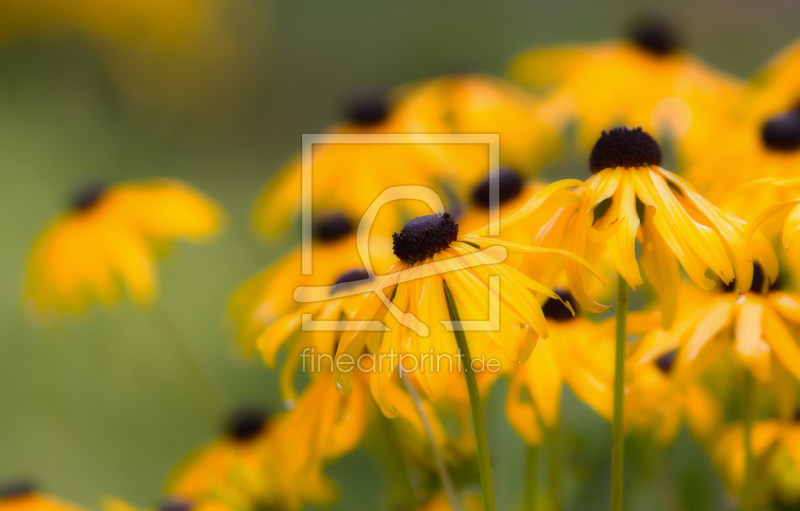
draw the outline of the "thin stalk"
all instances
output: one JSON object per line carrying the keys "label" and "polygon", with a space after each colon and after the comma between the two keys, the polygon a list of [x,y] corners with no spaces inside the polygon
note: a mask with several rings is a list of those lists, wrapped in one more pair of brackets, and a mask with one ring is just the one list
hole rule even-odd
{"label": "thin stalk", "polygon": [[742,511],[752,511],[753,507],[752,497],[753,495],[753,464],[752,433],[755,414],[755,383],[754,378],[749,370],[745,369],[744,373],[743,406],[743,412],[744,446],[745,457],[744,478],[741,497],[741,507]]}
{"label": "thin stalk", "polygon": [[200,363],[186,339],[174,325],[166,312],[156,306],[151,315],[154,322],[169,340],[173,351],[178,359],[188,385],[198,405],[209,417],[213,423],[217,424],[224,420],[226,398],[220,388]]}
{"label": "thin stalk", "polygon": [[443,279],[443,287],[449,313],[454,329],[454,333],[461,356],[464,362],[463,367],[469,395],[478,455],[479,470],[485,511],[495,511],[495,506],[491,467],[480,395],[476,378],[471,366],[472,362],[466,337],[461,325],[460,318],[454,298],[445,281]]}
{"label": "thin stalk", "polygon": [[625,376],[625,361],[627,340],[626,331],[626,325],[628,305],[628,284],[621,275],[618,275],[618,284],[616,316],[615,349],[614,395],[613,412],[611,458],[611,511],[622,511],[623,505],[624,440],[624,398]]}
{"label": "thin stalk", "polygon": [[402,511],[413,511],[417,510],[417,502],[410,479],[407,465],[395,427],[393,423],[379,411],[376,412],[379,417],[379,425],[384,437],[384,442],[387,449],[387,457],[389,474],[392,481],[393,488],[400,503]]}
{"label": "thin stalk", "polygon": [[434,438],[433,430],[428,417],[418,393],[408,378],[402,378],[405,387],[416,407],[431,444],[442,485],[445,490],[452,511],[461,511],[461,506],[458,499],[458,495],[446,466]]}
{"label": "thin stalk", "polygon": [[548,457],[548,483],[549,491],[552,497],[552,502],[555,510],[561,509],[561,481],[562,465],[561,440],[560,419],[549,432],[547,449]]}
{"label": "thin stalk", "polygon": [[524,506],[526,510],[531,511],[537,509],[538,491],[538,466],[539,448],[536,446],[527,446],[527,452],[526,475],[525,498]]}

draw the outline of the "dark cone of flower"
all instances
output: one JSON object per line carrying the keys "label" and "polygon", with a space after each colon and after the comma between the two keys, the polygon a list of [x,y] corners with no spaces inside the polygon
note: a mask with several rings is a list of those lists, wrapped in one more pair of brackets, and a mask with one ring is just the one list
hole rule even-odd
{"label": "dark cone of flower", "polygon": [[656,359],[655,363],[657,367],[661,370],[663,374],[668,375],[671,371],[674,365],[675,361],[677,357],[678,350],[675,349],[670,351],[663,354]]}
{"label": "dark cone of flower", "polygon": [[592,150],[590,157],[590,168],[594,174],[605,169],[619,167],[632,168],[650,165],[660,166],[662,159],[662,154],[658,143],[647,133],[643,131],[641,127],[631,129],[626,127],[618,127],[608,131],[604,130]]}
{"label": "dark cone of flower", "polygon": [[674,21],[663,15],[658,16],[654,15],[645,18],[636,24],[631,31],[630,40],[643,50],[652,55],[662,57],[671,54],[680,48],[681,38]]}
{"label": "dark cone of flower", "polygon": [[0,499],[7,499],[29,495],[35,493],[37,489],[35,485],[32,481],[25,479],[18,479],[20,480],[7,481],[0,484]]}
{"label": "dark cone of flower", "polygon": [[354,268],[343,273],[338,276],[334,284],[334,286],[331,292],[334,293],[346,288],[351,285],[360,284],[371,279],[370,275],[364,268]]}
{"label": "dark cone of flower", "polygon": [[[765,275],[762,268],[758,262],[753,262],[753,274],[751,286],[749,290],[750,292],[761,293],[765,282]],[[725,292],[733,292],[736,286],[734,278],[729,284],[723,284],[723,288]],[[774,284],[769,287],[773,289]]]}
{"label": "dark cone of flower", "polygon": [[[559,322],[575,319],[574,317],[568,308],[561,301],[554,299],[548,299],[541,308],[546,319]],[[564,301],[570,304],[577,315],[578,311],[578,305],[575,299],[570,292],[563,288],[557,288],[553,291]]]}
{"label": "dark cone of flower", "polygon": [[348,99],[345,109],[345,117],[350,122],[362,126],[371,126],[379,124],[387,119],[391,110],[391,104],[385,92],[372,89],[370,90],[362,90],[355,93]]}
{"label": "dark cone of flower", "polygon": [[393,244],[394,254],[401,260],[410,264],[424,260],[447,248],[458,238],[458,225],[448,213],[441,214],[421,216],[412,220],[398,233],[393,233]]}
{"label": "dark cone of flower", "polygon": [[315,226],[313,234],[316,239],[326,242],[334,242],[343,238],[352,233],[354,229],[352,224],[345,214],[341,211],[337,211],[326,214],[315,220]]}
{"label": "dark cone of flower", "polygon": [[240,442],[246,442],[256,437],[263,429],[267,422],[267,415],[261,411],[253,408],[249,408],[240,410],[233,415],[230,420],[226,431],[228,436],[233,439]]}
{"label": "dark cone of flower", "polygon": [[792,110],[774,116],[765,123],[762,128],[762,141],[764,146],[774,151],[789,152],[800,149],[800,111],[796,110]]}
{"label": "dark cone of flower", "polygon": [[189,499],[185,497],[177,495],[172,495],[164,498],[164,500],[158,505],[158,511],[190,511],[194,506],[193,502]]}
{"label": "dark cone of flower", "polygon": [[71,209],[78,211],[86,211],[96,204],[102,198],[107,188],[105,184],[96,181],[83,184],[77,187],[73,192],[70,201]]}
{"label": "dark cone of flower", "polygon": [[[496,184],[499,194],[499,205],[518,197],[524,186],[524,179],[513,168],[506,166],[500,166],[497,171]],[[492,180],[491,172],[478,186],[473,189],[471,196],[472,204],[488,209],[491,204],[490,195]]]}

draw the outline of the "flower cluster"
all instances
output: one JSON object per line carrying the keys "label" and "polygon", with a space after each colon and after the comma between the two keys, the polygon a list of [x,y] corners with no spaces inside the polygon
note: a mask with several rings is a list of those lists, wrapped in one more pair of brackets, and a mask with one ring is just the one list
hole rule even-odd
{"label": "flower cluster", "polygon": [[[280,371],[280,392],[287,409],[269,415],[249,408],[235,413],[224,432],[178,465],[168,482],[160,511],[294,509],[336,501],[338,489],[325,473],[328,466],[375,434],[387,451],[397,502],[405,509],[494,509],[493,484],[482,402],[498,382],[506,381],[505,410],[508,422],[529,447],[527,504],[536,505],[538,447],[552,448],[559,433],[561,396],[565,387],[612,426],[611,510],[622,510],[624,436],[633,434],[663,446],[673,441],[684,423],[716,465],[727,488],[749,510],[755,505],[800,506],[799,396],[800,364],[800,294],[794,282],[800,233],[800,45],[785,51],[750,83],[725,75],[687,53],[668,24],[647,19],[627,39],[525,51],[512,62],[507,80],[482,74],[451,74],[384,93],[361,91],[347,103],[343,120],[330,128],[321,141],[290,160],[265,187],[253,208],[256,230],[271,240],[302,223],[303,243],[237,288],[229,299],[227,312],[239,350]],[[91,302],[112,303],[125,292],[143,306],[155,300],[154,258],[174,239],[202,240],[220,229],[223,214],[212,202],[181,182],[161,180],[81,189],[69,210],[44,231],[30,255],[24,299],[35,319],[53,321],[63,313],[82,313]],[[588,161],[583,175],[547,183],[534,176],[567,149]],[[1,494],[0,506],[60,509],[70,508],[21,485]],[[563,500],[555,476],[548,486],[551,500]],[[500,134],[483,145],[471,138],[477,133]],[[133,509],[122,501],[110,500],[109,511]],[[577,141],[570,140],[569,125],[577,125]],[[631,306],[628,291],[642,289]],[[662,161],[675,161],[678,168],[663,169]],[[607,288],[617,282],[616,298]],[[480,495],[470,488],[480,480]]]}

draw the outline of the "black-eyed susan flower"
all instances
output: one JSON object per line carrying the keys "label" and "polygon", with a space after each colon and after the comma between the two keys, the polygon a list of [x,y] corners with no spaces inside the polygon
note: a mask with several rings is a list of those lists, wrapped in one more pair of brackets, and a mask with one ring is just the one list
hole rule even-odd
{"label": "black-eyed susan flower", "polygon": [[[607,249],[618,272],[632,288],[644,284],[634,248],[638,239],[642,247],[641,264],[659,296],[667,324],[674,315],[677,286],[681,279],[678,262],[694,282],[704,289],[714,288],[716,281],[705,274],[709,270],[725,283],[729,283],[736,277],[737,287],[749,290],[752,273],[751,252],[771,251],[764,239],[755,247],[746,246],[746,224],[707,201],[680,177],[660,167],[661,151],[655,140],[640,128],[619,127],[603,133],[592,150],[590,167],[594,175],[578,188],[578,200],[566,195],[550,224],[559,226],[562,247],[593,262]],[[600,312],[608,308],[594,301],[585,289],[581,267],[568,260],[565,264],[569,290],[583,307],[592,312]],[[513,227],[535,214],[547,197],[539,196],[503,219],[501,225]],[[563,181],[564,185],[553,184],[553,191],[574,185],[575,181]],[[769,274],[773,275],[777,268],[770,265]]]}
{"label": "black-eyed susan flower", "polygon": [[739,116],[746,123],[762,123],[767,119],[789,109],[800,106],[800,58],[800,40],[796,40],[781,51],[766,63],[760,71],[754,75],[745,88],[741,102]]}
{"label": "black-eyed susan flower", "polygon": [[743,295],[737,295],[731,286],[727,286],[724,292],[715,294],[699,293],[690,289],[681,289],[680,300],[683,304],[672,330],[668,332],[654,332],[640,342],[633,357],[636,364],[645,363],[672,349],[680,348],[675,362],[677,370],[690,378],[702,373],[722,350],[730,350],[746,369],[761,383],[771,383],[777,364],[800,380],[800,352],[794,331],[800,320],[800,296],[790,291],[781,289],[781,279],[771,282],[757,262],[754,266],[751,289]]}
{"label": "black-eyed susan flower", "polygon": [[[516,361],[525,361],[539,338],[549,336],[547,323],[535,295],[541,293],[559,301],[558,295],[503,263],[506,253],[556,253],[594,272],[582,259],[562,250],[529,247],[511,242],[485,238],[471,234],[459,234],[459,226],[448,213],[419,217],[408,223],[401,232],[394,235],[394,252],[398,259],[385,276],[377,278],[369,297],[353,317],[357,328],[343,333],[336,356],[348,355],[358,359],[369,337],[370,321],[385,318],[389,330],[382,333],[378,355],[386,353],[382,366],[373,372],[371,384],[373,395],[386,416],[394,416],[396,412],[385,392],[386,386],[397,370],[399,358],[389,359],[388,354],[408,354],[420,361],[416,368],[404,368],[405,372],[415,375],[425,393],[436,403],[444,397],[448,374],[454,372],[447,363],[438,369],[430,370],[421,363],[441,354],[441,361],[453,363],[454,369],[460,359],[453,334],[441,322],[449,319],[443,286],[448,285],[459,311],[472,321],[489,318],[488,304],[491,295],[499,300],[498,323],[474,323],[477,330],[469,332],[470,342],[478,354],[503,354]],[[350,373],[336,370],[336,381],[345,392],[351,391]],[[492,275],[499,278],[499,288],[490,288],[489,279]]]}
{"label": "black-eyed susan flower", "polygon": [[[351,321],[373,287],[372,277],[363,269],[355,268],[342,273],[318,301],[312,301],[283,317],[265,329],[256,343],[266,364],[275,368],[277,354],[282,346],[287,346],[288,352],[281,370],[281,389],[284,400],[290,409],[277,427],[278,444],[285,447],[278,459],[284,459],[280,476],[313,483],[302,500],[308,500],[316,494],[316,502],[329,500],[335,495],[332,485],[324,476],[323,466],[359,445],[369,423],[375,418],[371,410],[374,406],[368,390],[369,375],[373,368],[373,359],[359,359],[354,368],[353,381],[357,388],[353,394],[345,396],[337,391],[333,381],[333,356],[342,332],[334,324],[323,325],[322,322]],[[423,419],[412,398],[396,381],[387,389],[401,419],[398,429],[405,456],[419,466],[430,470],[433,459],[431,447],[432,440],[446,462],[453,463],[474,451],[474,443],[465,435],[451,437],[439,419],[434,406],[424,400],[422,404],[432,437],[431,442],[426,439],[427,432]],[[293,385],[298,369],[309,376],[312,382],[298,395]],[[310,325],[313,321],[320,322],[320,329]],[[462,433],[469,429],[461,426]]]}
{"label": "black-eyed susan flower", "polygon": [[579,141],[588,149],[594,141],[595,134],[607,126],[616,124],[643,125],[646,130],[678,140],[682,158],[694,162],[702,153],[718,129],[731,119],[730,113],[743,86],[738,80],[707,65],[682,49],[680,37],[673,25],[662,18],[647,18],[635,27],[628,40],[614,40],[593,44],[576,44],[527,51],[516,58],[508,71],[512,80],[531,87],[552,89],[544,108],[562,127],[575,118],[579,123]]}
{"label": "black-eyed susan flower", "polygon": [[[781,181],[795,180],[800,170],[800,109],[779,112],[755,125],[744,124],[730,131],[723,139],[708,150],[705,157],[687,170],[686,178],[713,202],[735,213],[746,220],[752,220],[759,213],[768,207],[792,197],[786,197],[785,190],[778,186],[767,186],[771,180]],[[725,169],[726,180],[719,179],[719,169]]]}
{"label": "black-eyed susan flower", "polygon": [[40,236],[32,250],[26,271],[24,291],[24,302],[37,317],[48,320],[58,313],[81,313],[92,303],[109,304],[119,300],[125,289],[137,304],[145,305],[153,301],[156,291],[154,259],[175,239],[202,241],[216,233],[220,227],[222,212],[212,201],[186,185],[173,180],[160,179],[148,182],[120,184],[108,187],[93,185],[79,190],[74,196],[70,210],[57,218]]}
{"label": "black-eyed susan flower", "polygon": [[[401,371],[413,374],[426,394],[436,403],[443,398],[448,378],[452,373],[464,373],[471,403],[485,508],[494,510],[494,495],[479,391],[471,351],[479,356],[486,369],[502,354],[513,360],[525,361],[539,337],[548,337],[547,323],[534,293],[540,293],[559,300],[557,294],[503,263],[508,251],[524,253],[557,253],[590,269],[582,259],[562,250],[537,248],[466,234],[460,235],[458,225],[447,212],[415,218],[394,236],[394,252],[398,259],[385,276],[379,278],[366,301],[355,315],[356,327],[343,333],[337,352],[337,359],[359,359],[376,319],[384,318],[386,325],[376,355],[377,359],[370,383],[373,396],[386,416],[393,417],[399,414],[389,392],[393,378]],[[336,364],[335,381],[344,392],[352,392],[351,374]],[[410,356],[411,367],[400,360],[400,356]]]}
{"label": "black-eyed susan flower", "polygon": [[[227,309],[228,316],[233,320],[236,330],[236,337],[242,352],[249,355],[255,352],[257,339],[264,329],[283,315],[300,307],[294,298],[295,289],[301,286],[330,286],[342,274],[355,268],[364,268],[365,262],[361,259],[357,247],[356,227],[342,211],[336,210],[319,214],[313,222],[311,250],[312,269],[310,274],[302,274],[303,248],[298,247],[241,285],[230,298]],[[380,272],[386,269],[392,252],[389,240],[372,235],[369,239],[369,256],[374,271]]]}
{"label": "black-eyed susan flower", "polygon": [[[559,427],[562,384],[567,383],[576,396],[607,420],[611,418],[613,367],[613,332],[579,315],[573,316],[572,310],[577,311],[578,305],[567,290],[558,287],[555,292],[559,295],[560,300],[549,299],[542,307],[551,335],[545,339],[540,339],[528,360],[516,368],[512,374],[506,399],[506,414],[510,423],[529,446],[539,446],[544,440],[544,429],[553,429]],[[611,343],[600,342],[601,337],[607,337]],[[562,301],[570,304],[570,308],[563,305]]]}
{"label": "black-eyed susan flower", "polygon": [[[753,474],[754,482],[754,502],[761,506],[774,505],[773,509],[794,509],[800,500],[800,422],[796,413],[793,417],[775,417],[756,420],[752,426],[750,442],[755,470]],[[711,449],[712,459],[724,482],[731,491],[739,493],[746,480],[745,424],[738,421],[729,425]]]}
{"label": "black-eyed susan flower", "polygon": [[271,418],[257,408],[244,408],[232,416],[223,435],[207,444],[185,459],[175,470],[167,484],[166,492],[192,502],[214,502],[237,509],[248,509],[271,504],[275,499],[276,486],[272,474],[276,471],[274,452],[275,427]]}
{"label": "black-eyed susan flower", "polygon": [[[524,91],[500,79],[484,75],[446,75],[429,81],[399,87],[390,94],[365,91],[354,96],[347,105],[344,122],[326,131],[326,139],[316,141],[307,157],[313,186],[310,200],[315,208],[342,208],[351,218],[360,218],[381,193],[391,187],[402,185],[422,185],[443,193],[443,183],[459,195],[465,194],[486,175],[491,164],[489,143],[484,139],[475,142],[476,134],[499,134],[499,163],[509,165],[530,174],[557,152],[558,140],[554,131],[537,119],[536,111],[537,103]],[[272,237],[286,230],[291,220],[300,210],[303,156],[298,156],[290,162],[262,192],[255,207],[254,216],[257,230]],[[386,205],[378,220],[387,229],[398,229],[407,219],[427,213],[418,201],[396,201]]]}
{"label": "black-eyed susan flower", "polygon": [[[561,146],[555,129],[544,122],[537,113],[541,104],[527,92],[510,82],[484,74],[468,73],[458,74],[447,75],[417,84],[406,86],[408,93],[403,103],[405,129],[410,133],[439,133],[462,134],[487,133],[499,135],[499,164],[511,167],[528,176],[539,170],[541,166],[556,155]],[[487,170],[487,146],[483,144],[469,148],[473,155],[469,162],[470,166],[458,169],[460,181],[470,186],[482,178]],[[460,188],[461,183],[447,183]]]}
{"label": "black-eyed susan flower", "polygon": [[70,504],[45,494],[37,490],[34,484],[26,480],[17,480],[15,481],[10,481],[0,484],[0,510],[5,511],[83,511],[83,508],[76,505]]}

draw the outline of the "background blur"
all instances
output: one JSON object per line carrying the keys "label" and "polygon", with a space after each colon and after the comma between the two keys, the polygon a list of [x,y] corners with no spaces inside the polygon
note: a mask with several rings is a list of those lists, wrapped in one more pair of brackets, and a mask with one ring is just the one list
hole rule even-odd
{"label": "background blur", "polygon": [[[225,302],[233,288],[292,245],[292,238],[271,245],[259,241],[250,227],[249,211],[256,193],[278,167],[300,147],[301,134],[319,132],[338,117],[341,100],[352,88],[367,84],[387,87],[431,76],[462,62],[492,73],[502,73],[513,54],[532,45],[604,39],[622,33],[630,20],[657,2],[575,0],[472,2],[412,0],[379,4],[371,1],[301,2],[162,0],[0,0],[0,351],[0,480],[24,475],[33,478],[48,491],[96,510],[103,495],[116,495],[143,507],[153,504],[171,467],[183,456],[218,432],[218,426],[194,400],[168,337],[170,328],[185,336],[206,370],[223,386],[227,407],[250,402],[280,410],[276,373],[236,357],[223,319]],[[41,331],[25,318],[20,300],[23,271],[29,249],[43,226],[62,210],[74,185],[96,177],[110,182],[168,175],[187,181],[220,202],[229,214],[225,234],[206,246],[179,245],[160,268],[161,288],[156,314],[137,311],[129,304],[67,321],[54,330]],[[746,77],[800,33],[800,3],[794,0],[673,1],[670,10],[682,22],[690,50],[720,69]],[[638,447],[631,441],[628,483],[631,509],[727,509],[719,484],[704,453],[684,434],[664,453]],[[567,394],[564,412],[567,504],[571,510],[606,506],[609,427]],[[504,417],[502,383],[487,403],[489,439],[494,462],[498,508],[509,509],[521,499],[525,448]],[[335,509],[374,509],[382,505],[387,488],[368,452],[363,447],[330,468],[342,492]]]}

